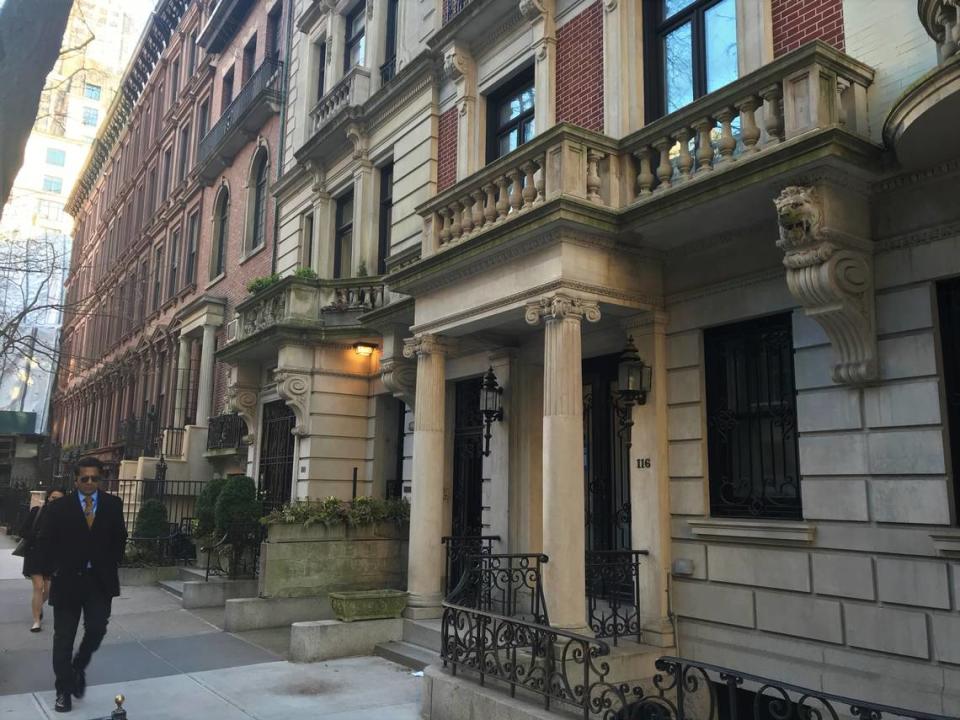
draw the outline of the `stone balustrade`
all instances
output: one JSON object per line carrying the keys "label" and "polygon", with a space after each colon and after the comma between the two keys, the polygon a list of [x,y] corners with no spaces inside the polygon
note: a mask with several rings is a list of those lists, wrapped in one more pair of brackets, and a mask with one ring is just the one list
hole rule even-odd
{"label": "stone balustrade", "polygon": [[820,41],[806,46],[648,125],[624,139],[622,148],[636,159],[636,200],[641,200],[773,148],[812,131],[838,127],[868,138],[866,92],[873,78],[873,70]]}
{"label": "stone balustrade", "polygon": [[370,72],[366,67],[355,66],[332,88],[318,101],[311,112],[314,132],[320,130],[332,117],[340,112],[344,107],[361,106],[370,96]]}
{"label": "stone balustrade", "polygon": [[441,250],[502,225],[530,212],[547,201],[563,196],[601,205],[616,205],[611,196],[614,192],[605,180],[606,170],[600,168],[605,161],[618,155],[616,142],[602,135],[565,124],[559,124],[510,154],[496,161],[419,207],[418,212],[424,217],[425,255]]}
{"label": "stone balustrade", "polygon": [[321,306],[324,312],[351,310],[358,310],[367,311],[379,308],[385,304],[386,296],[385,287],[381,276],[346,278],[322,281],[323,304]]}
{"label": "stone balustrade", "polygon": [[920,19],[929,35],[936,43],[939,63],[943,64],[960,52],[960,0],[920,0],[918,4],[918,11]]}

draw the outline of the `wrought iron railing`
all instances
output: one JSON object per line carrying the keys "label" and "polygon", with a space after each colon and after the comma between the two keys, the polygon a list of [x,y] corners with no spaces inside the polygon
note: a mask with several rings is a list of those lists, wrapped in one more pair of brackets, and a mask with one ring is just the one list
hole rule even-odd
{"label": "wrought iron railing", "polygon": [[215,542],[200,549],[206,555],[205,578],[208,582],[211,577],[225,577],[232,579],[247,577],[256,577],[259,573],[259,563],[261,544],[266,536],[266,528],[259,523],[236,523],[224,533],[217,537]]}
{"label": "wrought iron railing", "polygon": [[380,66],[380,75],[381,85],[384,85],[394,78],[396,74],[396,57],[395,56]]}
{"label": "wrought iron railing", "polygon": [[460,580],[463,573],[465,560],[468,556],[485,555],[492,555],[492,543],[501,541],[498,535],[491,536],[443,536],[441,541],[445,548],[445,582],[444,593],[447,597]]}
{"label": "wrought iron railing", "polygon": [[244,438],[248,432],[246,422],[236,413],[229,413],[208,418],[207,450],[239,449],[245,445]]}
{"label": "wrought iron railing", "polygon": [[641,559],[649,554],[647,550],[613,550],[609,551],[587,551],[585,564],[589,627],[597,637],[612,638],[616,647],[620,637],[635,636],[639,643],[642,638],[642,622],[640,608],[640,589],[639,570]]}
{"label": "wrought iron railing", "polygon": [[194,518],[196,501],[206,482],[205,480],[181,480],[167,479],[164,472],[158,470],[155,478],[124,480],[116,481],[116,493],[123,501],[123,511],[125,523],[131,536],[138,535],[137,524],[139,510],[147,500],[156,499],[163,503],[166,513],[165,521],[179,526],[181,534],[186,522]]}
{"label": "wrought iron railing", "polygon": [[447,598],[449,602],[513,618],[520,618],[543,624],[549,623],[542,581],[542,565],[548,562],[548,556],[541,554],[486,554],[466,556],[466,567],[457,586],[453,589]]}
{"label": "wrought iron railing", "polygon": [[159,432],[159,424],[157,415],[153,412],[141,417],[133,417],[121,422],[120,427],[120,436],[123,449],[122,458],[126,460],[133,460],[142,456],[147,457],[154,457],[157,452],[157,440]]}
{"label": "wrought iron railing", "polygon": [[444,25],[458,15],[472,0],[443,0],[443,8],[442,21]]}
{"label": "wrought iron railing", "polygon": [[257,69],[222,113],[218,121],[201,140],[198,146],[196,164],[201,165],[215,153],[218,147],[253,105],[264,95],[269,93],[274,95],[279,99],[283,63],[273,58],[266,58]]}
{"label": "wrought iron railing", "polygon": [[185,428],[168,427],[161,430],[161,456],[178,458],[183,457],[184,446]]}

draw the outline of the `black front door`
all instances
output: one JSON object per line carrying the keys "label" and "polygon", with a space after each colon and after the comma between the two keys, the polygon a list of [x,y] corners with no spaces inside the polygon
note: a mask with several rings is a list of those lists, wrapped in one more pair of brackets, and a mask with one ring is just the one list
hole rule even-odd
{"label": "black front door", "polygon": [[473,378],[456,383],[455,392],[454,458],[453,466],[452,523],[451,535],[455,537],[478,536],[482,534],[482,461],[483,423],[480,408],[481,378]]}
{"label": "black front door", "polygon": [[586,526],[586,551],[626,550],[631,548],[630,526],[631,518],[629,471],[629,452],[620,430],[617,397],[617,354],[586,360],[583,365],[584,455]]}
{"label": "black front door", "polygon": [[265,513],[290,502],[292,489],[295,439],[292,433],[295,423],[295,415],[283,400],[263,404],[263,441],[259,463],[259,476],[258,489],[262,499]]}

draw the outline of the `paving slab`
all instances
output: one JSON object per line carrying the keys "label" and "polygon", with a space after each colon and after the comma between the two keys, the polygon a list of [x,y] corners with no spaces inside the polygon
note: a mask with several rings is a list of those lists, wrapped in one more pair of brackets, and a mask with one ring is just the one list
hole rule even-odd
{"label": "paving slab", "polygon": [[141,641],[144,647],[183,673],[189,673],[268,662],[282,659],[282,657],[227,633],[213,633],[198,636]]}
{"label": "paving slab", "polygon": [[110,624],[111,632],[116,626],[138,639],[155,639],[179,637],[221,632],[217,627],[183,609],[174,609],[154,612],[143,612],[123,614],[112,618]]}
{"label": "paving slab", "polygon": [[281,627],[232,633],[242,639],[285,659],[289,659],[290,643],[290,627]]}

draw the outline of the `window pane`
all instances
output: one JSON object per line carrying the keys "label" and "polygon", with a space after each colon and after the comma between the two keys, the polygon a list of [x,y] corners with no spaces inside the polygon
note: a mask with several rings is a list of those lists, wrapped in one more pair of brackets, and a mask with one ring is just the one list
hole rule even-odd
{"label": "window pane", "polygon": [[361,36],[359,40],[350,49],[350,67],[352,67],[363,64],[365,53],[365,37]]}
{"label": "window pane", "polygon": [[738,77],[735,0],[724,0],[705,11],[706,61],[706,72],[707,92],[711,92],[730,83]]}
{"label": "window pane", "polygon": [[515,128],[498,137],[499,152],[498,156],[501,157],[505,155],[518,147],[518,129]]}
{"label": "window pane", "polygon": [[692,27],[690,23],[686,23],[670,33],[664,39],[664,87],[666,112],[670,113],[692,102],[694,95],[693,78]]}
{"label": "window pane", "polygon": [[524,122],[523,129],[523,142],[528,142],[533,139],[534,135],[534,123],[533,118]]}
{"label": "window pane", "polygon": [[521,107],[523,111],[527,111],[533,109],[534,105],[534,88],[529,88],[522,93],[521,98]]}
{"label": "window pane", "polygon": [[664,19],[668,18],[676,13],[692,4],[696,0],[664,0],[663,5],[663,15]]}

